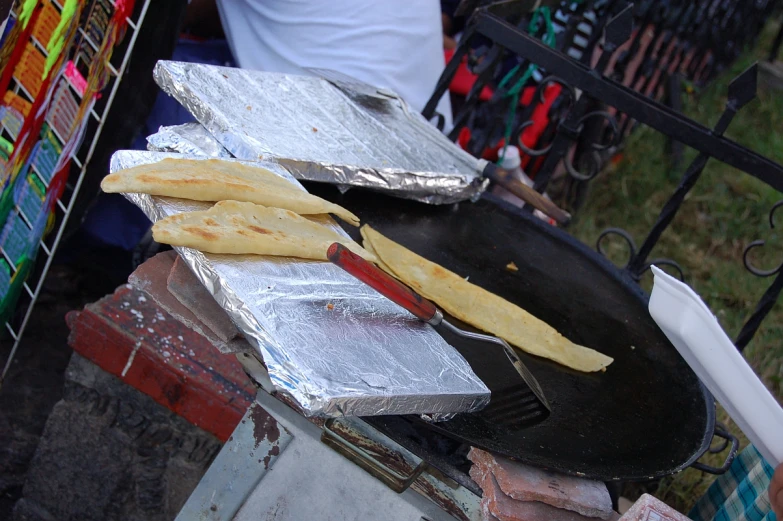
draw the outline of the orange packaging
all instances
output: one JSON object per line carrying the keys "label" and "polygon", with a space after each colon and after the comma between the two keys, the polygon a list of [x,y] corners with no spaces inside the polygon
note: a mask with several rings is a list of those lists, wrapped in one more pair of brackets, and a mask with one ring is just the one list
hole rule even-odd
{"label": "orange packaging", "polygon": [[47,1],[43,3],[43,7],[37,19],[32,31],[32,35],[45,47],[48,43],[52,35],[60,20],[60,15],[52,3]]}
{"label": "orange packaging", "polygon": [[11,91],[7,91],[3,98],[4,105],[8,106],[13,108],[25,116],[29,114],[32,104],[16,94]]}
{"label": "orange packaging", "polygon": [[45,57],[32,43],[28,42],[13,74],[33,97],[37,96],[42,84],[42,76],[45,64]]}

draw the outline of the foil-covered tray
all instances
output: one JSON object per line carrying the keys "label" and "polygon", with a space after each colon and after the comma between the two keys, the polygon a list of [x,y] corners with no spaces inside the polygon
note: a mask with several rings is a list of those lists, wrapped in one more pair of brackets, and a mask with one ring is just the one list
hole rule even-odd
{"label": "foil-covered tray", "polygon": [[195,122],[172,126],[160,126],[158,132],[147,137],[147,147],[149,151],[172,152],[217,158],[232,158],[231,154],[200,124]]}
{"label": "foil-covered tray", "polygon": [[[263,360],[275,388],[291,396],[306,415],[327,417],[402,414],[443,414],[478,410],[488,403],[489,391],[460,354],[427,325],[331,263],[283,257],[207,254],[188,248],[175,248],[201,282],[225,310]],[[153,222],[172,214],[209,208],[211,204],[142,194],[126,194],[127,198],[141,208]],[[141,151],[118,151],[111,157],[110,172],[172,157],[206,159],[207,155],[191,155]],[[278,163],[255,163],[275,172],[303,189]],[[321,223],[347,235],[329,216],[319,216]]]}
{"label": "foil-covered tray", "polygon": [[481,177],[479,162],[450,141],[395,94],[358,82],[246,70],[191,63],[159,61],[154,70],[154,79],[162,89],[180,102],[235,157],[249,161],[272,160],[283,165],[298,179],[369,188],[391,192],[398,196],[435,204],[452,203],[476,197],[487,185]]}

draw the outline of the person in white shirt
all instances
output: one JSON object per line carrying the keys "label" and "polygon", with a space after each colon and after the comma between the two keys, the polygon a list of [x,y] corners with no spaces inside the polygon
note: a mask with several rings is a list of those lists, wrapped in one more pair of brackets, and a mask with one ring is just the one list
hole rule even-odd
{"label": "person in white shirt", "polygon": [[[415,110],[421,111],[429,99],[444,68],[443,33],[439,0],[217,0],[222,25],[236,62],[242,68],[294,74],[308,74],[307,68],[331,69],[375,86],[390,89],[398,94]],[[446,128],[451,128],[451,106],[447,95],[441,99],[437,111],[444,115]]]}

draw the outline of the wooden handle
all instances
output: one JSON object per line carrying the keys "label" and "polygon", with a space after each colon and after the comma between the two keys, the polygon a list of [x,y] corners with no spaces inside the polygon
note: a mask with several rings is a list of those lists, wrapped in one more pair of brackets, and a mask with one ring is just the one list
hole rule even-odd
{"label": "wooden handle", "polygon": [[437,310],[433,303],[421,296],[411,289],[387,274],[373,264],[355,254],[339,243],[332,243],[327,252],[327,256],[330,261],[404,308],[423,321],[428,322],[435,317]]}
{"label": "wooden handle", "polygon": [[527,204],[549,216],[562,226],[569,225],[572,216],[567,212],[561,209],[550,200],[546,198],[535,190],[524,183],[510,176],[505,170],[501,169],[494,164],[488,163],[484,170],[484,176],[521,199]]}

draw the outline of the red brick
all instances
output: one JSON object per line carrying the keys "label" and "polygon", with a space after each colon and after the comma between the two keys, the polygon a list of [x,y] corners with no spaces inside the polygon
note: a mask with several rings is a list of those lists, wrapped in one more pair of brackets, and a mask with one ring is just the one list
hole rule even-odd
{"label": "red brick", "polygon": [[536,501],[521,501],[513,499],[504,494],[491,472],[479,469],[478,465],[474,465],[470,472],[471,477],[476,480],[483,490],[482,506],[487,515],[493,515],[500,521],[596,521],[596,518],[589,518],[568,510],[558,508]]}
{"label": "red brick", "polygon": [[488,469],[495,477],[502,491],[511,498],[522,501],[538,501],[562,509],[566,509],[590,517],[608,519],[613,513],[611,499],[605,484],[598,482],[537,469],[472,447],[469,457],[471,461]]}
{"label": "red brick", "polygon": [[487,498],[482,498],[481,507],[482,521],[501,521],[489,511],[489,502]]}
{"label": "red brick", "polygon": [[680,513],[654,497],[645,493],[620,519],[620,521],[645,521],[654,519],[658,521],[690,521],[688,517]]}
{"label": "red brick", "polygon": [[148,395],[164,406],[224,441],[228,438],[254,398],[256,389],[245,373],[234,355],[221,355],[204,337],[175,319],[142,292],[127,285],[119,287],[115,293],[85,307],[83,311],[70,313],[67,318],[70,329],[69,343],[74,350],[103,369]]}

